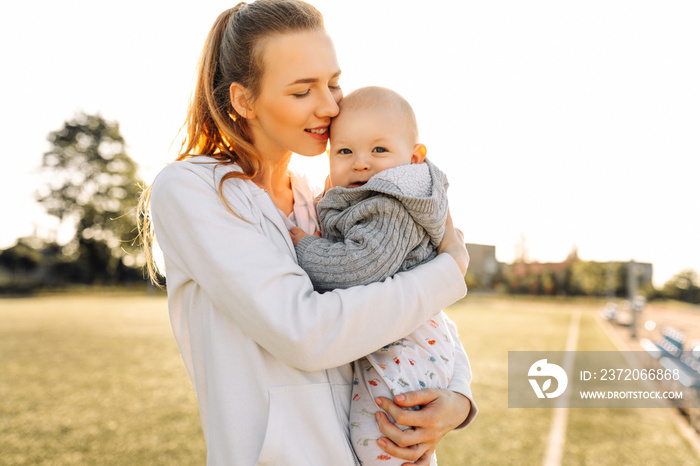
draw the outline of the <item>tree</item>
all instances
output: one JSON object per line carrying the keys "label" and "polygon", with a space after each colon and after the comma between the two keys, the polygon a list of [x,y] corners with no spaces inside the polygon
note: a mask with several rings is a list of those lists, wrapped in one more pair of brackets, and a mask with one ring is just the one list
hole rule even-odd
{"label": "tree", "polygon": [[541,277],[542,292],[547,295],[552,295],[556,294],[557,290],[557,286],[556,279],[552,270],[551,267],[546,267],[546,268]]}
{"label": "tree", "polygon": [[42,170],[50,174],[46,185],[37,195],[38,202],[42,204],[49,215],[56,216],[61,224],[70,222],[75,229],[75,235],[71,242],[72,248],[77,251],[78,259],[85,267],[87,281],[108,280],[122,265],[122,259],[129,254],[139,255],[138,247],[133,243],[136,233],[136,208],[141,190],[135,162],[126,154],[125,143],[116,122],[108,122],[100,116],[81,113],[47,136],[53,148],[43,155]]}
{"label": "tree", "polygon": [[663,294],[670,298],[695,304],[700,304],[700,278],[697,273],[692,269],[686,269],[675,275],[663,285]]}
{"label": "tree", "polygon": [[515,258],[514,263],[529,263],[529,250],[526,243],[526,239],[525,235],[521,233],[520,236],[520,241],[516,244],[515,249]]}
{"label": "tree", "polygon": [[606,264],[592,261],[577,261],[572,264],[571,278],[571,282],[574,287],[585,295],[594,295],[601,296],[605,295],[606,289]]}
{"label": "tree", "polygon": [[15,245],[0,252],[0,266],[6,268],[15,275],[24,274],[32,272],[38,268],[41,262],[41,253],[24,240],[18,240]]}

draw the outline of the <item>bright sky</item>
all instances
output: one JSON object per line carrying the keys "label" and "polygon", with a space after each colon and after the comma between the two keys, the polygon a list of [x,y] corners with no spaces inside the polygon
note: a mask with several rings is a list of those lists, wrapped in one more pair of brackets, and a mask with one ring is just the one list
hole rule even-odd
{"label": "bright sky", "polygon": [[[496,245],[498,260],[509,262],[523,234],[531,260],[561,261],[575,244],[583,260],[634,260],[653,263],[658,286],[685,267],[700,271],[700,182],[700,2],[692,0],[480,1],[357,1],[310,0],[323,14],[336,46],[346,92],[365,85],[381,85],[398,91],[413,104],[429,157],[449,175],[452,217],[470,242]],[[39,0],[7,4],[3,9],[0,31],[0,123],[7,167],[0,171],[1,213],[0,248],[11,246],[17,237],[45,231],[49,223],[34,200],[42,154],[50,148],[45,137],[78,111],[95,112],[120,123],[130,156],[140,164],[146,182],[176,154],[171,143],[184,119],[196,62],[207,32],[218,14],[236,2],[208,1],[127,1],[113,2]],[[322,180],[327,163],[322,156],[300,166]]]}

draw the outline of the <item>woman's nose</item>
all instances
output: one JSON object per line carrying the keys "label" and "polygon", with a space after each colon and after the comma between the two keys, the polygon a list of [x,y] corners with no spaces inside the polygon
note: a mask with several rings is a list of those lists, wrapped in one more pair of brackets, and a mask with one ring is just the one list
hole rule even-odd
{"label": "woman's nose", "polygon": [[336,100],[336,95],[333,94],[329,88],[323,94],[322,99],[319,103],[318,107],[316,111],[316,116],[324,118],[332,118],[338,115],[339,111],[338,101],[341,99]]}

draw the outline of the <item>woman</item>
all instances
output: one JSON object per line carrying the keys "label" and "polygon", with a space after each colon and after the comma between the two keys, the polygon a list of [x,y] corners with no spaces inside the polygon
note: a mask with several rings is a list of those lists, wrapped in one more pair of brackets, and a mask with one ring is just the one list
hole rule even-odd
{"label": "woman", "polygon": [[[210,465],[282,464],[287,465],[330,465],[357,464],[348,439],[348,415],[352,375],[349,363],[405,335],[465,293],[464,280],[468,258],[460,233],[450,227],[436,260],[377,284],[321,294],[315,293],[309,279],[298,265],[288,229],[296,224],[312,234],[317,228],[311,193],[304,180],[291,175],[286,168],[293,152],[311,157],[325,151],[330,121],[338,112],[340,70],[320,12],[298,0],[258,0],[248,5],[242,3],[220,15],[210,32],[199,63],[198,80],[189,111],[183,154],[159,174],[143,201],[150,200],[154,230],[166,261],[169,309],[174,333],[197,396]],[[469,386],[471,374],[466,356],[462,351],[449,389],[412,392],[397,400],[381,399],[380,404],[398,423],[415,427],[403,433],[383,415],[377,420],[386,438],[378,442],[390,455],[427,465],[439,439],[455,427],[469,422],[474,417]],[[420,411],[402,410],[401,406],[424,406]]]}

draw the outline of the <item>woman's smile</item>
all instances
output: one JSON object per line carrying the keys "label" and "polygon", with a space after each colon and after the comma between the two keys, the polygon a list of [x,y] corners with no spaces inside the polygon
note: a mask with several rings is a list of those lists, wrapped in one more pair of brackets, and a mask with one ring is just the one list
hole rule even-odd
{"label": "woman's smile", "polygon": [[326,141],[329,136],[328,126],[323,127],[308,129],[303,130],[316,139],[322,141]]}

